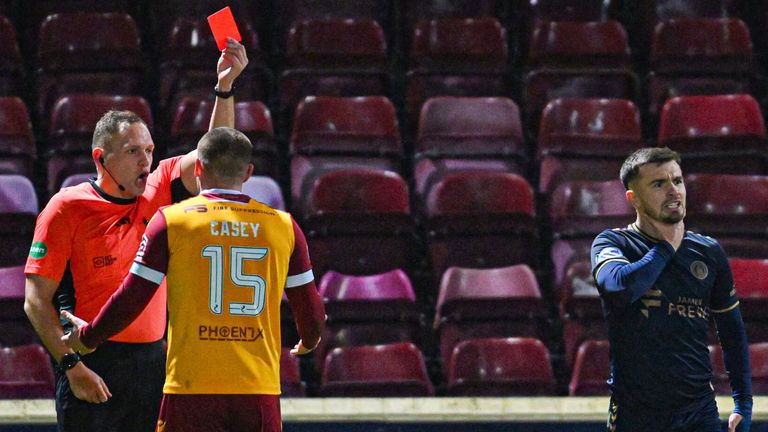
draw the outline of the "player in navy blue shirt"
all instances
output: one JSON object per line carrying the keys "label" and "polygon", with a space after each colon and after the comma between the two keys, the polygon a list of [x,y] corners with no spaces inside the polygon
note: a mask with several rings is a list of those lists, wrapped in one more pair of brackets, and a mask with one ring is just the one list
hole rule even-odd
{"label": "player in navy blue shirt", "polygon": [[728,431],[748,432],[751,421],[752,399],[748,344],[730,269],[726,255],[716,240],[684,229],[686,193],[678,154],[667,148],[642,148],[628,157],[621,168],[620,177],[627,191],[625,195],[637,212],[637,220],[627,227],[603,231],[593,242],[591,255],[593,274],[599,289],[608,326],[611,349],[611,373],[609,381],[612,392],[607,429],[612,432],[720,432],[720,422],[711,382],[712,374],[707,343],[707,336],[710,318],[715,320],[731,384],[735,408],[728,421]]}

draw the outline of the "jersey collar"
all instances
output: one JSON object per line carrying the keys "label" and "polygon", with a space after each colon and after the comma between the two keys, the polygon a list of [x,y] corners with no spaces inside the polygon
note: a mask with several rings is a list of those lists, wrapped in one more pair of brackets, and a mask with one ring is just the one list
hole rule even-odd
{"label": "jersey collar", "polygon": [[95,179],[89,178],[88,180],[96,192],[104,199],[115,204],[122,205],[127,205],[135,203],[137,201],[137,197],[131,198],[122,198],[113,196],[107,193],[97,184]]}

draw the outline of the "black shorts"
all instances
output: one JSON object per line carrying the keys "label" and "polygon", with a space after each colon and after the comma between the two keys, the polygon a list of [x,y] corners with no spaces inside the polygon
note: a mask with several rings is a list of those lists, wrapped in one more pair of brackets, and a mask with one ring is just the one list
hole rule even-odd
{"label": "black shorts", "polygon": [[58,432],[153,432],[156,426],[165,378],[165,360],[166,354],[162,340],[152,343],[131,343],[105,342],[94,352],[82,357],[83,363],[102,378],[112,394],[112,398],[104,404],[93,404],[78,399],[72,394],[66,374],[56,373],[56,404]]}
{"label": "black shorts", "polygon": [[607,432],[717,432],[721,432],[721,423],[714,395],[712,394],[686,407],[676,411],[665,413],[624,405],[613,396],[610,401],[609,414],[607,425]]}

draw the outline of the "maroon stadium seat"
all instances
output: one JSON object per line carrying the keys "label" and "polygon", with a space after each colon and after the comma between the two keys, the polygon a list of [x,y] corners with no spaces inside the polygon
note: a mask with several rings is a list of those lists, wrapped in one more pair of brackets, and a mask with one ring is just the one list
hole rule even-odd
{"label": "maroon stadium seat", "polygon": [[419,344],[421,328],[420,323],[421,317],[415,299],[415,294],[409,278],[402,270],[396,269],[385,273],[358,276],[329,271],[324,274],[318,286],[319,293],[324,298],[328,317],[327,326],[320,345],[315,352],[316,367],[321,367],[326,354],[330,349],[340,346],[349,346],[383,344],[408,341]]}
{"label": "maroon stadium seat", "polygon": [[11,20],[4,16],[0,15],[0,96],[21,96],[23,93],[23,88],[22,81],[24,77],[23,61],[17,38],[17,34]]}
{"label": "maroon stadium seat", "polygon": [[[49,16],[40,26],[40,41],[37,54],[37,73],[38,83],[37,112],[45,121],[56,100],[63,95],[74,93],[103,93],[125,95],[139,95],[145,92],[143,76],[143,57],[137,25],[130,15],[117,13],[66,13]],[[101,36],[94,39],[94,33]]]}
{"label": "maroon stadium seat", "polygon": [[427,374],[424,358],[420,350],[410,342],[384,345],[341,347],[335,348],[326,356],[319,392],[321,396],[352,397],[391,397],[430,396],[434,394],[434,390]]}
{"label": "maroon stadium seat", "polygon": [[34,186],[28,178],[18,175],[0,175],[0,242],[3,246],[0,250],[0,267],[14,266],[24,264],[30,249],[37,214],[39,210],[37,197]]}
{"label": "maroon stadium seat", "polygon": [[43,347],[37,344],[0,348],[0,399],[52,399],[54,395],[54,377],[50,358]]}
{"label": "maroon stadium seat", "polygon": [[242,190],[243,193],[258,201],[262,202],[276,209],[282,210],[286,210],[283,194],[278,184],[273,178],[265,176],[252,176],[243,183]]}
{"label": "maroon stadium seat", "polygon": [[[762,342],[749,344],[749,353],[752,376],[752,384],[753,394],[758,395],[763,395],[768,394],[768,342]],[[721,344],[709,345],[710,361],[712,365],[713,375],[712,384],[717,394],[722,395],[731,395],[731,389],[729,379],[725,368]]]}
{"label": "maroon stadium seat", "polygon": [[25,284],[26,280],[24,272],[24,266],[0,267],[0,346],[14,346],[40,342],[37,336],[23,309]]}
{"label": "maroon stadium seat", "polygon": [[440,350],[445,373],[454,346],[461,340],[482,337],[541,336],[542,319],[547,315],[547,308],[542,298],[536,278],[532,270],[526,265],[522,264],[503,268],[477,269],[450,267],[442,276],[433,327],[440,337]]}
{"label": "maroon stadium seat", "polygon": [[433,272],[438,279],[443,271],[451,266],[483,268],[501,267],[524,262],[535,267],[537,260],[537,232],[534,218],[533,191],[529,183],[519,175],[492,171],[452,172],[440,179],[430,191],[426,200],[428,247]]}
{"label": "maroon stadium seat", "polygon": [[569,396],[598,396],[609,395],[610,391],[607,381],[610,374],[610,346],[608,340],[586,340],[579,347],[575,362],[569,387]]}
{"label": "maroon stadium seat", "polygon": [[467,340],[458,344],[453,350],[448,375],[447,394],[454,396],[510,396],[555,395],[555,379],[551,365],[549,351],[541,341],[533,338],[488,338]]}
{"label": "maroon stadium seat", "polygon": [[619,179],[602,182],[584,181],[563,182],[559,185],[552,194],[550,201],[549,215],[551,219],[553,233],[556,238],[570,238],[583,236],[592,237],[607,229],[625,226],[634,221],[635,217],[635,210],[625,197],[625,188]]}
{"label": "maroon stadium seat", "polygon": [[0,97],[0,173],[7,174],[17,174],[32,178],[33,171],[33,163],[36,157],[36,149],[29,114],[23,101],[16,97]]}
{"label": "maroon stadium seat", "polygon": [[610,21],[601,22],[555,21],[543,21],[536,24],[532,34],[527,64],[529,68],[551,67],[556,68],[627,68],[631,67],[630,58],[630,51],[626,32],[623,26],[617,21]]}
{"label": "maroon stadium seat", "polygon": [[735,286],[740,300],[740,307],[747,331],[748,339],[753,342],[768,341],[768,260],[761,259],[729,258]]}
{"label": "maroon stadium seat", "polygon": [[359,168],[338,170],[326,173],[317,178],[311,188],[302,226],[307,234],[315,274],[319,277],[329,269],[348,274],[372,274],[391,270],[396,268],[409,269],[417,262],[413,223],[410,213],[408,189],[404,180],[395,172]]}
{"label": "maroon stadium seat", "polygon": [[687,207],[686,228],[718,238],[722,236],[741,236],[766,238],[765,224],[768,219],[768,176],[701,174],[693,174],[685,177],[687,193]]}
{"label": "maroon stadium seat", "polygon": [[658,142],[660,146],[668,146],[681,154],[686,173],[708,172],[720,174],[768,174],[768,145],[765,126],[758,102],[750,95],[740,94],[738,95],[692,96],[675,97],[666,102],[661,117]]}
{"label": "maroon stadium seat", "polygon": [[111,109],[132,111],[145,121],[150,131],[153,131],[153,116],[148,102],[140,96],[124,96],[100,94],[72,94],[61,97],[53,107],[49,123],[47,144],[49,152],[47,164],[48,178],[48,191],[51,195],[59,190],[65,178],[73,174],[82,173],[89,173],[94,171],[94,164],[91,152],[91,147],[95,126],[104,113]]}

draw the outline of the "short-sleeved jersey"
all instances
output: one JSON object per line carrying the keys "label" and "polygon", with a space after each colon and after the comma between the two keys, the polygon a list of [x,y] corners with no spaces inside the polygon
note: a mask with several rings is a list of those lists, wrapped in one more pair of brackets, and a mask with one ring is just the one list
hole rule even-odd
{"label": "short-sleeved jersey", "polygon": [[160,210],[150,224],[146,244],[139,248],[136,264],[131,271],[142,278],[158,283],[167,274],[169,318],[167,375],[164,392],[171,394],[280,394],[279,369],[281,345],[280,324],[280,305],[284,289],[308,284],[313,278],[305,240],[296,243],[298,228],[290,215],[232,191],[210,190],[199,196]]}
{"label": "short-sleeved jersey", "polygon": [[[685,233],[681,245],[668,262],[653,286],[636,301],[628,304],[618,301],[598,285],[608,325],[611,350],[611,376],[609,380],[613,393],[626,403],[661,411],[673,410],[699,400],[712,392],[711,382],[712,374],[707,343],[707,336],[711,313],[727,312],[738,305],[731,272],[725,253],[715,240],[689,231]],[[631,226],[625,229],[606,230],[594,239],[591,253],[593,272],[596,281],[604,265],[612,261],[631,263],[638,261],[656,245],[656,241]]]}
{"label": "short-sleeved jersey", "polygon": [[[119,199],[106,194],[92,181],[63,189],[53,196],[37,219],[31,250],[25,268],[25,273],[41,275],[60,282],[68,266],[71,274],[74,291],[74,300],[67,298],[61,308],[74,307],[74,314],[90,322],[118,287],[131,267],[135,254],[147,225],[152,216],[159,208],[172,202],[172,190],[181,187],[181,157],[161,161],[157,169],[148,176],[145,192],[135,199]],[[161,287],[151,302],[136,321],[109,340],[124,342],[155,342],[164,336],[166,318],[165,303],[165,290]]]}

